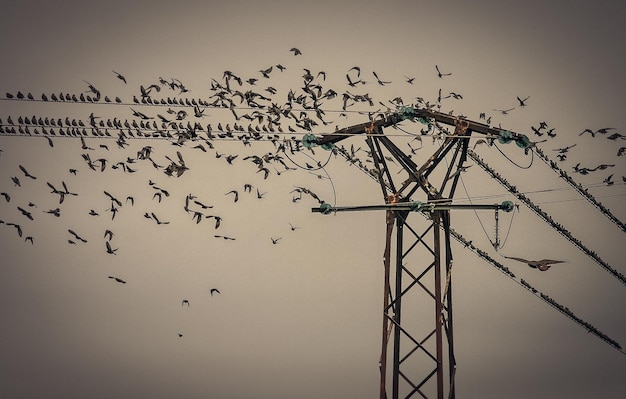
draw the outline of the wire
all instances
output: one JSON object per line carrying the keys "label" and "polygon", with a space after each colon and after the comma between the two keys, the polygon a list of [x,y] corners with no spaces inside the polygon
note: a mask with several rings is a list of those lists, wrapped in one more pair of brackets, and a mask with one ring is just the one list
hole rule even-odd
{"label": "wire", "polygon": [[522,166],[518,164],[511,159],[499,148],[495,142],[493,144],[496,149],[511,163],[521,169],[528,169],[532,166],[534,158],[534,153],[535,152],[531,151],[531,160],[529,165],[525,167]]}

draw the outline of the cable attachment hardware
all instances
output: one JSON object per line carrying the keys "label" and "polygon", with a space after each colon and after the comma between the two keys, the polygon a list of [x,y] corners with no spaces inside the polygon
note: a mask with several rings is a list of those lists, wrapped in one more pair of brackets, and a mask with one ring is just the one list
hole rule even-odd
{"label": "cable attachment hardware", "polygon": [[305,148],[310,149],[317,146],[318,145],[316,136],[312,134],[305,134],[302,139],[302,143]]}
{"label": "cable attachment hardware", "polygon": [[415,117],[415,110],[413,107],[407,106],[402,106],[399,111],[399,115],[403,120],[407,120],[407,119],[412,121]]}
{"label": "cable attachment hardware", "polygon": [[418,212],[424,209],[424,205],[422,202],[418,201],[412,201],[409,203],[410,211],[414,212]]}
{"label": "cable attachment hardware", "polygon": [[502,202],[501,207],[501,209],[505,212],[511,212],[514,208],[514,203],[511,201],[507,201],[509,200]]}
{"label": "cable attachment hardware", "polygon": [[323,202],[319,205],[320,213],[321,213],[325,215],[331,214],[332,212],[332,207],[329,203]]}

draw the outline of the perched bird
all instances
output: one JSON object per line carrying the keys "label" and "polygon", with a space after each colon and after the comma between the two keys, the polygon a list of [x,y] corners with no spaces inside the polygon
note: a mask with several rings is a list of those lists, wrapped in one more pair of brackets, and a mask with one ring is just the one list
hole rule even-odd
{"label": "perched bird", "polygon": [[554,264],[565,263],[565,261],[559,260],[544,259],[540,260],[527,260],[522,258],[514,257],[504,256],[505,258],[515,260],[524,263],[526,263],[529,267],[538,269],[542,271],[546,271]]}

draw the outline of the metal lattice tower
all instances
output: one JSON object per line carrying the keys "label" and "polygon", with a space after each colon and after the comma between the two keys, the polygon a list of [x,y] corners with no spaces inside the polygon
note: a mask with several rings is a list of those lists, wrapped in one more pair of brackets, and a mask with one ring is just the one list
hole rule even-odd
{"label": "metal lattice tower", "polygon": [[[329,148],[330,144],[359,133],[364,133],[375,165],[374,175],[380,184],[385,204],[380,205],[345,207],[332,207],[325,204],[312,210],[324,213],[386,209],[386,239],[384,253],[384,289],[381,356],[380,361],[380,399],[421,396],[422,398],[455,398],[454,384],[456,364],[454,354],[452,301],[452,272],[453,261],[450,239],[450,209],[483,209],[512,211],[513,203],[481,205],[457,205],[452,203],[458,180],[463,169],[472,132],[482,133],[490,140],[498,139],[502,143],[515,141],[520,147],[528,148],[531,144],[526,136],[505,131],[430,110],[405,107],[400,112],[387,116],[383,119],[350,127],[311,141],[310,145],[318,144]],[[383,134],[383,128],[394,125],[403,119],[417,119],[430,127],[435,124],[441,131],[445,131],[439,123],[454,126],[454,133],[443,136],[443,145],[420,167]],[[397,183],[387,167],[387,160],[392,160],[408,173],[406,179]],[[441,161],[451,152],[453,160],[446,166]],[[426,201],[412,200],[419,195],[425,195]],[[412,214],[421,212],[426,218],[417,218]],[[436,176],[435,170],[446,172]]]}

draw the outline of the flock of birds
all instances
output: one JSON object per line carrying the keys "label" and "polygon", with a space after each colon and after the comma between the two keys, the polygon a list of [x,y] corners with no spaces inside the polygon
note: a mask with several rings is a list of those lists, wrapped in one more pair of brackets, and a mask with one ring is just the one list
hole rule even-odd
{"label": "flock of birds", "polygon": [[[443,93],[440,88],[435,102],[420,97],[378,100],[366,89],[393,85],[392,81],[378,72],[355,66],[347,70],[341,87],[327,87],[327,72],[302,68],[299,88],[289,90],[278,100],[280,90],[272,85],[276,75],[288,70],[281,63],[259,69],[257,75],[244,77],[226,69],[220,78],[211,78],[209,91],[200,96],[191,96],[192,90],[178,78],[161,78],[140,84],[131,101],[124,101],[120,96],[109,96],[87,80],[84,92],[44,93],[37,97],[29,92],[6,93],[5,100],[28,102],[77,104],[92,104],[102,111],[105,105],[128,107],[129,117],[105,117],[92,112],[84,118],[29,115],[9,116],[0,120],[0,136],[17,135],[45,138],[51,148],[58,137],[75,138],[80,142],[82,166],[69,168],[68,175],[46,184],[58,202],[56,207],[37,211],[37,199],[15,206],[16,214],[4,208],[0,224],[15,229],[15,233],[33,246],[35,241],[33,221],[39,218],[38,211],[50,218],[62,218],[68,198],[78,196],[67,183],[79,173],[103,173],[115,170],[130,174],[144,168],[161,173],[169,178],[180,178],[195,169],[185,158],[183,148],[208,154],[230,166],[246,163],[260,182],[296,170],[302,170],[327,180],[324,167],[332,156],[343,156],[350,165],[355,165],[374,176],[377,172],[371,168],[371,154],[361,148],[338,146],[331,149],[327,160],[319,160],[315,150],[304,145],[304,136],[313,133],[330,133],[346,121],[353,115],[372,120],[383,117],[405,105],[441,110],[444,100],[463,100],[463,95],[456,92]],[[179,199],[182,208],[192,223],[199,224],[211,220],[215,238],[230,241],[236,240],[236,236],[216,233],[223,224],[223,217],[212,202],[191,193]],[[21,163],[17,170],[7,169],[11,179],[0,184],[0,194],[9,204],[15,192],[25,185],[35,184],[37,178]],[[115,190],[102,190],[106,207],[89,210],[89,217],[99,217],[108,211],[113,222],[123,206],[135,206],[136,198],[132,195],[111,194]],[[255,184],[247,183],[219,195],[236,204],[244,194],[262,201],[267,193]],[[134,139],[166,139],[175,147],[175,154],[157,155],[153,146],[145,145],[136,150]],[[147,182],[152,194],[150,204],[172,201],[170,190],[153,179]],[[409,140],[407,152],[413,157],[421,147],[411,145],[415,140],[421,144],[423,136],[432,136],[433,142],[442,132],[430,124]],[[578,136],[604,137],[617,142],[626,138],[613,128],[584,129]],[[296,186],[289,194],[294,204],[306,196],[321,204],[325,202],[308,187]],[[563,260],[535,260],[505,256],[543,272]],[[219,140],[240,141],[248,154],[223,153],[217,148]],[[531,126],[532,133],[541,139],[535,145],[556,137],[555,129],[542,122],[537,127]],[[491,109],[502,118],[515,110],[529,106],[530,96],[517,96],[515,106]],[[117,255],[119,248],[114,241],[115,233],[108,228],[104,234],[103,248],[107,255]],[[578,164],[573,167],[574,172],[584,175],[613,168],[616,163],[604,163],[591,167]],[[143,216],[158,226],[168,225],[172,221],[154,209],[146,209]],[[68,228],[67,245],[79,245],[89,242],[85,235]],[[553,149],[560,162],[565,162],[578,144]],[[255,142],[271,142],[271,151],[254,153]],[[434,72],[437,79],[447,79],[453,74],[435,65]],[[209,117],[209,111],[226,113],[227,117],[217,122]],[[283,243],[283,236],[273,235],[267,239],[273,246]],[[113,70],[114,77],[127,86],[130,80]],[[603,184],[615,185],[614,173],[604,177]],[[491,125],[491,116],[482,111],[477,117]],[[106,276],[117,283],[126,284],[126,279],[116,276]],[[404,76],[403,84],[413,85],[415,77]],[[626,146],[617,148],[617,157],[626,156]],[[116,149],[125,155],[116,159],[109,155]],[[291,48],[292,56],[302,56],[300,49]],[[289,223],[289,231],[295,231],[301,227]],[[217,288],[210,288],[210,294],[220,293]],[[189,300],[183,299],[182,306],[190,306]],[[479,139],[474,146],[487,143]]]}

